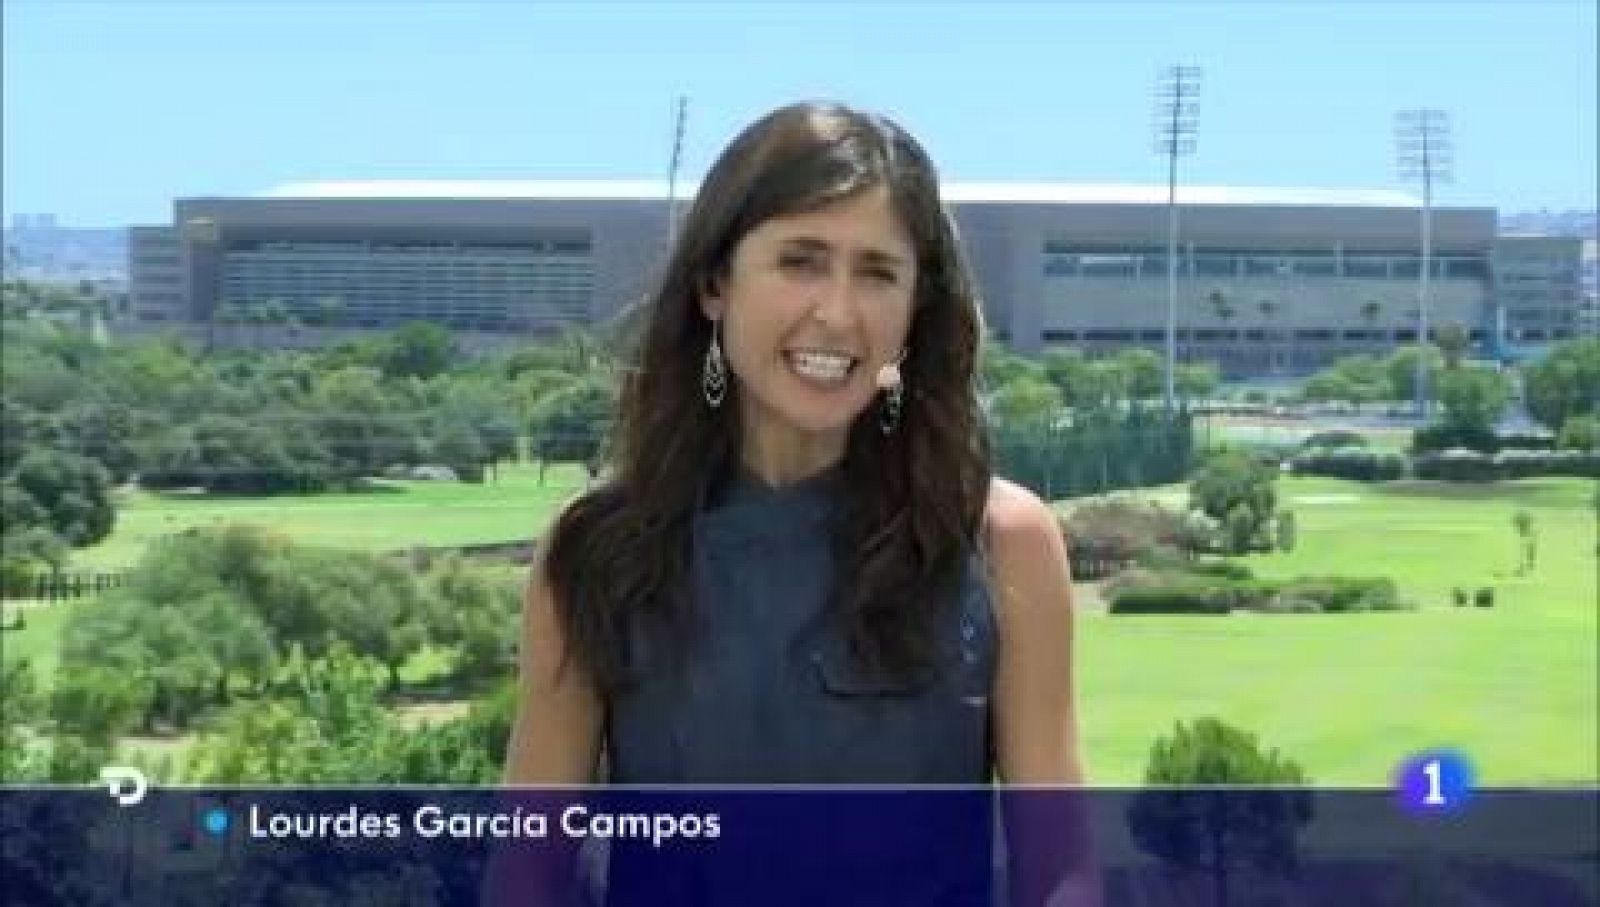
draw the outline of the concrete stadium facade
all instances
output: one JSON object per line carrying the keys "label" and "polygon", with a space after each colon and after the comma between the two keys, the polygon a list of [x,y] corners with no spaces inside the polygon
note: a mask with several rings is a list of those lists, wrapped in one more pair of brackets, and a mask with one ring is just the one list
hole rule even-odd
{"label": "concrete stadium facade", "polygon": [[[550,334],[565,325],[602,323],[646,295],[665,251],[669,207],[664,184],[631,182],[380,182],[295,184],[259,196],[179,199],[172,224],[134,228],[130,234],[131,330],[213,329],[269,304],[308,328],[295,335],[316,336],[385,328],[424,317],[491,344]],[[1304,374],[1346,354],[1384,351],[1416,339],[1420,213],[1416,200],[1394,191],[1180,188],[1177,345],[1180,360],[1217,362],[1229,376]],[[1167,289],[1165,190],[1149,187],[1015,184],[947,184],[943,190],[980,288],[986,319],[993,332],[1022,353],[1062,345],[1097,354],[1135,346],[1164,350]],[[1429,322],[1463,324],[1481,355],[1513,355],[1588,331],[1579,285],[1581,239],[1496,236],[1496,209],[1434,208]]]}

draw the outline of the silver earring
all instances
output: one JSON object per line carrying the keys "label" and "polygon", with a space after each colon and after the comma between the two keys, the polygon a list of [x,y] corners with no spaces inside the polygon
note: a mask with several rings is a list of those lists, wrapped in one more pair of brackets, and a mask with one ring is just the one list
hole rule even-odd
{"label": "silver earring", "polygon": [[880,428],[884,435],[889,435],[898,427],[901,417],[903,405],[904,379],[899,367],[906,357],[903,351],[901,355],[894,363],[885,366],[880,370],[877,378],[878,386],[885,391],[883,406],[879,413]]}
{"label": "silver earring", "polygon": [[880,428],[884,435],[892,434],[898,426],[901,418],[903,402],[903,383],[897,383],[886,392],[883,407],[880,412]]}
{"label": "silver earring", "polygon": [[708,405],[714,409],[719,408],[725,398],[727,390],[727,369],[719,339],[720,329],[720,320],[713,322],[711,341],[704,358],[702,373],[702,391]]}

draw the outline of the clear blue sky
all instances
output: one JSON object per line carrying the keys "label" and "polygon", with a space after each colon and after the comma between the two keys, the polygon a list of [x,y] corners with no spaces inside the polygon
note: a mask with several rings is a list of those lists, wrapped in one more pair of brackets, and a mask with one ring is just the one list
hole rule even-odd
{"label": "clear blue sky", "polygon": [[1391,114],[1400,107],[1438,107],[1452,113],[1456,181],[1439,192],[1441,203],[1494,205],[1504,210],[1594,208],[1596,196],[1596,15],[1591,0],[1428,0],[1424,2],[1245,0],[1233,3],[1064,0],[1013,4],[820,0],[808,4],[452,2],[412,0],[178,0],[4,0],[3,213],[56,212],[71,227],[167,221],[174,196],[253,193],[290,180],[406,178],[663,178],[667,168],[674,96],[691,97],[683,174],[696,179],[738,127],[771,107],[802,97],[834,97],[895,115],[925,142],[948,180],[1162,183],[1166,171],[1152,151],[1152,86],[1160,67],[1182,61],[1204,69],[1198,151],[1182,165],[1185,182],[1208,184],[1396,188]]}

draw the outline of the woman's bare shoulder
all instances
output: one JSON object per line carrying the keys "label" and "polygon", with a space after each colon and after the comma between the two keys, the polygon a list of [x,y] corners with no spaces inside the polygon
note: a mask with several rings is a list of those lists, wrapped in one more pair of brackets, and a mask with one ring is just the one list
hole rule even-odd
{"label": "woman's bare shoulder", "polygon": [[985,511],[985,528],[994,543],[1042,533],[1059,532],[1057,520],[1052,510],[1037,494],[1023,486],[1003,478],[995,477],[991,481]]}

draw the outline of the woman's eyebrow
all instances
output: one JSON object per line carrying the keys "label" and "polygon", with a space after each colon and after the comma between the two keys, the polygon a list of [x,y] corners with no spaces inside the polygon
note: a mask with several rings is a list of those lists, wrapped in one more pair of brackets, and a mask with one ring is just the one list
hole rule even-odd
{"label": "woman's eyebrow", "polygon": [[[783,245],[798,248],[805,251],[814,251],[832,253],[836,247],[825,239],[813,236],[802,235],[787,237],[781,241]],[[876,248],[865,248],[858,253],[858,257],[873,262],[899,267],[907,267],[909,263],[907,259],[899,255]]]}

